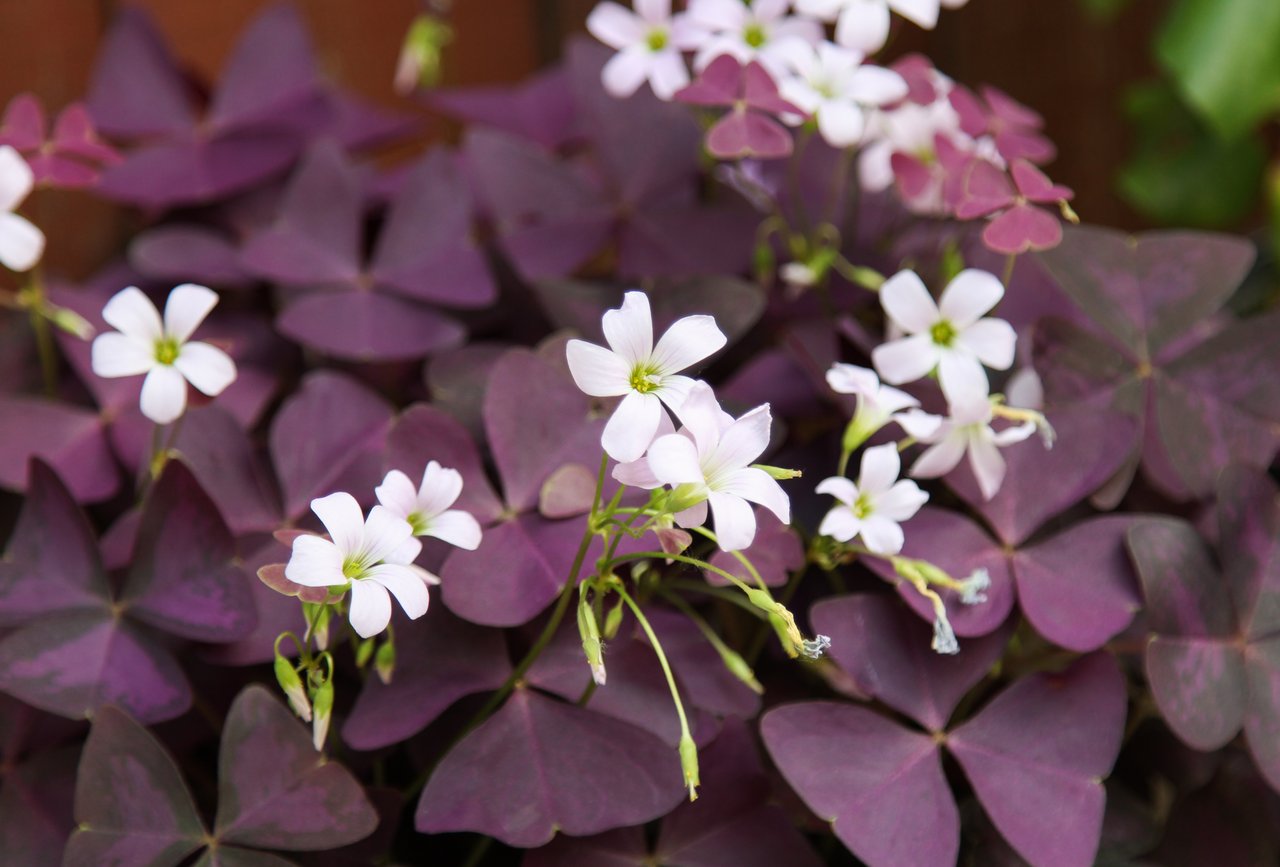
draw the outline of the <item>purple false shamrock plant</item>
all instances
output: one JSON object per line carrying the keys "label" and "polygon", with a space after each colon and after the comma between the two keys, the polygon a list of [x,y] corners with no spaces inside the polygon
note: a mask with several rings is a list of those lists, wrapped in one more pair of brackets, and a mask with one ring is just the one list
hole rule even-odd
{"label": "purple false shamrock plant", "polygon": [[[958,84],[921,56],[886,53],[894,27],[930,27],[964,0],[641,0],[599,3],[562,62],[522,86],[426,92],[425,104],[466,124],[461,142],[387,169],[360,153],[413,125],[363,106],[321,76],[300,15],[281,3],[252,23],[217,82],[193,89],[143,11],[126,10],[107,34],[86,104],[64,107],[50,131],[34,97],[14,98],[0,123],[0,526],[0,863],[255,865],[368,863],[798,865],[1189,863],[1203,849],[1269,864],[1280,850],[1275,600],[1280,384],[1276,315],[1236,291],[1255,265],[1250,242],[1202,233],[1125,234],[1072,226],[1071,191],[1044,174],[1055,152],[1039,115],[996,88]],[[39,199],[51,185],[142,207],[128,249],[80,286],[46,271]],[[413,24],[397,88],[430,78],[448,23],[428,15]]]}

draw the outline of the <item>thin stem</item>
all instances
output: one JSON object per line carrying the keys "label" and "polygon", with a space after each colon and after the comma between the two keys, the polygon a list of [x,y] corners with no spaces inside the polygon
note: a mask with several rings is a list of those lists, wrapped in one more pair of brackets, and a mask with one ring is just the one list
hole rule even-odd
{"label": "thin stem", "polygon": [[707,595],[733,604],[752,614],[756,619],[767,620],[767,614],[762,611],[741,595],[728,589],[693,581],[672,580],[667,583],[666,587],[671,590],[680,590]]}
{"label": "thin stem", "polygon": [[[747,556],[740,551],[735,550],[727,553],[729,553],[743,565],[751,576],[761,588],[768,588],[759,572]],[[704,527],[694,527],[693,530],[707,538],[714,543],[719,545],[719,541],[716,535],[712,531],[708,530]]]}
{"label": "thin stem", "polygon": [[1003,273],[1002,282],[1006,288],[1010,286],[1017,259],[1017,253],[1011,253],[1007,256]]}
{"label": "thin stem", "polygon": [[642,559],[660,559],[683,563],[707,570],[724,578],[732,583],[745,593],[755,592],[738,577],[705,561],[683,555],[660,552],[636,552],[611,559],[608,565],[612,566],[633,560]]}
{"label": "thin stem", "polygon": [[47,397],[54,398],[57,394],[57,356],[50,324],[46,318],[39,313],[38,309],[33,309],[30,314],[32,325],[34,331],[41,367],[44,390]]}

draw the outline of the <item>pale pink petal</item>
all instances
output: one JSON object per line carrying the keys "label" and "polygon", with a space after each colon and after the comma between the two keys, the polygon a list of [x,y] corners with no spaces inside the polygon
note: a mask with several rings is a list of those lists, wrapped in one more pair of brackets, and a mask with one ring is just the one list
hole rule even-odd
{"label": "pale pink petal", "polygon": [[908,96],[909,88],[905,79],[896,71],[873,65],[866,65],[858,68],[851,79],[845,94],[859,103],[870,106],[883,106],[900,101]]}
{"label": "pale pink petal", "polygon": [[110,378],[139,375],[145,373],[157,364],[154,347],[151,343],[139,341],[118,332],[109,332],[98,335],[94,340],[91,349],[91,364],[93,372],[98,376]]}
{"label": "pale pink petal", "polygon": [[686,483],[700,483],[705,480],[699,463],[697,449],[689,438],[676,434],[660,437],[649,447],[648,456],[649,467],[655,478],[664,484],[675,486]]}
{"label": "pale pink petal", "polygon": [[1011,325],[1002,319],[987,318],[976,322],[966,328],[957,335],[956,344],[974,355],[987,366],[999,370],[1009,369],[1014,360],[1017,335]]}
{"label": "pale pink petal", "polygon": [[917,478],[936,478],[944,475],[956,467],[963,457],[966,449],[966,437],[959,433],[952,433],[940,442],[925,450],[915,462],[910,471],[910,475]]}
{"label": "pale pink petal", "polygon": [[393,469],[386,474],[382,483],[375,488],[375,495],[379,503],[394,515],[406,520],[410,514],[418,510],[417,491],[413,483],[405,473]]}
{"label": "pale pink petal", "polygon": [[335,492],[324,497],[311,500],[311,508],[324,526],[343,557],[351,556],[359,552],[362,548],[365,521],[363,513],[358,503],[351,494],[344,492]]}
{"label": "pale pink petal", "polygon": [[675,411],[679,418],[697,446],[698,453],[705,456],[711,454],[718,445],[721,429],[728,426],[722,424],[723,412],[711,388],[704,382],[699,381],[694,383],[685,399]]}
{"label": "pale pink petal", "polygon": [[888,0],[890,7],[900,15],[926,29],[933,29],[936,25],[939,12],[939,0]]}
{"label": "pale pink petal", "polygon": [[660,24],[666,21],[671,15],[671,0],[634,0],[633,5],[636,13],[649,24]]}
{"label": "pale pink petal", "polygon": [[379,504],[373,508],[364,523],[361,550],[367,563],[371,564],[386,561],[402,565],[413,562],[421,551],[421,542],[412,536],[412,529],[408,523]]}
{"label": "pale pink petal", "polygon": [[187,382],[175,367],[164,365],[155,365],[147,375],[144,381],[140,397],[140,408],[143,415],[157,424],[169,424],[181,416],[185,410],[187,401]]}
{"label": "pale pink petal", "polygon": [[649,76],[654,56],[643,44],[631,47],[624,48],[607,61],[602,71],[602,82],[606,91],[615,98],[625,98],[634,94]]}
{"label": "pale pink petal", "polygon": [[681,527],[690,528],[704,525],[707,520],[707,515],[708,509],[707,502],[703,500],[691,507],[682,511],[675,513],[674,518],[677,524]]}
{"label": "pale pink petal", "polygon": [[885,281],[879,292],[881,303],[888,317],[905,332],[911,334],[929,331],[941,318],[939,308],[918,275],[911,271],[902,271]]}
{"label": "pale pink petal", "polygon": [[148,297],[139,288],[130,286],[117,293],[107,302],[102,312],[103,319],[116,330],[136,339],[153,343],[163,337],[163,326],[158,312]]}
{"label": "pale pink petal", "polygon": [[19,207],[33,188],[34,182],[34,174],[28,163],[16,149],[10,145],[2,145],[0,149],[0,211],[12,211]]}
{"label": "pale pink petal", "polygon": [[166,302],[164,314],[164,329],[166,335],[180,343],[187,341],[219,301],[217,293],[206,287],[194,284],[182,284],[172,290]]}
{"label": "pale pink petal", "polygon": [[690,81],[688,70],[684,60],[676,50],[665,50],[652,57],[648,72],[649,82],[654,93],[659,99],[670,101],[676,93],[688,85]]}
{"label": "pale pink petal", "polygon": [[725,346],[727,338],[716,324],[714,317],[707,315],[694,315],[677,320],[660,338],[652,354],[652,363],[661,375],[675,374],[705,359]]}
{"label": "pale pink petal", "polygon": [[756,528],[756,522],[753,510],[746,500],[731,494],[719,492],[713,492],[709,495],[708,500],[714,522],[714,529],[721,549],[725,551],[741,550],[749,547],[754,539]]}
{"label": "pale pink petal", "polygon": [[601,397],[619,396],[631,391],[630,378],[630,366],[614,352],[582,340],[569,340],[566,346],[566,356],[570,372],[578,388],[590,396]]}
{"label": "pale pink petal", "polygon": [[617,464],[612,471],[612,477],[620,483],[626,486],[649,490],[661,487],[663,483],[654,475],[649,465],[647,456],[634,461]]}
{"label": "pale pink petal", "polygon": [[976,269],[967,269],[960,272],[949,284],[943,292],[939,304],[940,314],[958,330],[965,330],[998,304],[1004,295],[1004,286],[995,275]]}
{"label": "pale pink petal", "polygon": [[756,19],[762,21],[773,21],[785,15],[791,0],[752,0],[750,6],[751,12]]}
{"label": "pale pink petal", "polygon": [[237,371],[234,361],[222,350],[204,342],[190,342],[182,345],[178,356],[174,362],[174,367],[198,390],[207,396],[214,397],[221,393],[236,379]]}
{"label": "pale pink petal", "polygon": [[424,517],[429,519],[441,514],[456,502],[463,488],[463,478],[457,470],[443,467],[436,461],[432,460],[427,465],[417,494],[418,508]]}
{"label": "pale pink petal", "polygon": [[902,384],[924,378],[938,363],[941,354],[929,334],[925,333],[885,343],[875,348],[872,353],[872,360],[883,381],[895,384]]}
{"label": "pale pink petal", "polygon": [[888,443],[867,449],[863,452],[858,483],[859,489],[866,495],[876,498],[889,491],[898,478],[901,468],[901,462],[896,444]]}
{"label": "pale pink petal", "polygon": [[901,551],[904,543],[904,534],[900,526],[895,522],[884,516],[877,514],[873,514],[863,519],[860,534],[864,543],[869,550],[882,555],[895,555]]}
{"label": "pale pink petal", "polygon": [[1034,422],[1028,421],[1016,426],[993,433],[993,441],[997,446],[1004,447],[1023,441],[1031,437],[1036,432],[1036,426]]}
{"label": "pale pink petal", "polygon": [[429,605],[429,593],[427,585],[417,571],[409,567],[395,564],[382,564],[367,570],[365,578],[358,582],[374,581],[383,586],[393,594],[409,619],[416,619],[427,612]]}
{"label": "pale pink petal", "polygon": [[840,542],[848,542],[860,531],[862,523],[847,506],[839,505],[830,510],[820,523],[818,530],[819,535],[831,537]]}
{"label": "pale pink petal", "polygon": [[646,33],[646,26],[639,16],[617,3],[607,0],[597,5],[587,17],[586,26],[589,32],[602,42],[616,49],[621,49],[643,41]]}
{"label": "pale pink petal", "polygon": [[859,51],[865,54],[871,54],[883,47],[887,40],[890,28],[890,14],[884,0],[851,0],[839,17],[836,30],[836,40],[839,44]]}
{"label": "pale pink petal", "polygon": [[890,414],[898,413],[905,409],[916,407],[920,404],[915,397],[901,390],[888,386],[881,386],[874,395],[874,401],[878,409],[882,412]]}
{"label": "pale pink petal", "polygon": [[425,533],[426,536],[437,538],[456,547],[467,550],[476,550],[482,538],[482,530],[477,520],[470,513],[460,510],[448,510],[431,519],[430,523]]}
{"label": "pale pink petal", "polygon": [[342,586],[349,581],[342,572],[344,555],[333,542],[316,535],[304,534],[295,538],[292,547],[292,553],[285,570],[285,577],[296,584],[311,587]]}
{"label": "pale pink petal", "polygon": [[1024,366],[1014,373],[1009,379],[1004,389],[1010,406],[1038,410],[1042,409],[1044,404],[1044,390],[1042,380],[1034,368],[1030,366]]}
{"label": "pale pink petal", "polygon": [[989,384],[986,373],[977,359],[968,354],[949,349],[941,351],[939,363],[939,382],[949,404],[968,403],[986,399],[989,394]]}
{"label": "pale pink petal", "polygon": [[875,500],[875,513],[897,522],[903,522],[912,518],[929,499],[929,494],[921,489],[916,483],[910,480],[901,480]]}
{"label": "pale pink petal", "polygon": [[783,524],[790,523],[790,503],[787,495],[778,482],[761,469],[750,467],[732,472],[718,484],[716,490],[722,493],[731,494],[765,507],[775,515]]}
{"label": "pale pink petal", "polygon": [[602,326],[608,346],[630,367],[648,361],[653,352],[652,319],[650,304],[646,294],[638,291],[626,292],[620,308],[607,310],[602,319]]}
{"label": "pale pink petal", "polygon": [[769,404],[765,404],[750,411],[735,421],[721,434],[719,443],[712,455],[707,456],[707,473],[709,478],[719,473],[744,467],[755,461],[763,452],[769,443],[772,420]]}
{"label": "pale pink petal", "polygon": [[919,440],[925,440],[934,436],[939,430],[943,422],[942,417],[914,409],[907,412],[894,415],[893,420],[910,436]]}
{"label": "pale pink petal", "polygon": [[745,26],[748,16],[747,6],[739,0],[692,0],[689,6],[689,14],[692,20],[709,29],[717,31],[726,30],[738,30]]}
{"label": "pale pink petal", "polygon": [[844,477],[834,476],[822,480],[815,488],[815,492],[820,495],[829,495],[834,497],[840,502],[847,506],[852,506],[856,501],[859,495],[858,487],[850,480]]}
{"label": "pale pink petal", "polygon": [[14,213],[0,211],[0,264],[15,272],[23,272],[31,270],[40,260],[44,252],[46,239],[42,231],[22,216]]}
{"label": "pale pink petal", "polygon": [[826,373],[825,377],[828,385],[835,392],[845,394],[875,395],[880,387],[879,378],[873,370],[855,365],[843,363],[835,363]]}
{"label": "pale pink petal", "polygon": [[678,410],[683,404],[695,384],[695,380],[689,377],[680,375],[669,375],[661,378],[661,384],[653,393],[657,395],[661,401],[674,411]]}
{"label": "pale pink petal", "polygon": [[380,583],[370,580],[356,580],[351,585],[348,621],[357,634],[364,638],[368,638],[378,634],[387,628],[391,615],[391,604],[387,589]]}
{"label": "pale pink petal", "polygon": [[797,12],[826,21],[834,21],[845,4],[846,0],[796,0],[795,7]]}
{"label": "pale pink petal", "polygon": [[836,148],[844,148],[856,144],[862,137],[865,127],[865,118],[862,110],[856,103],[828,101],[817,110],[817,120],[819,132],[827,143]]}
{"label": "pale pink petal", "polygon": [[661,403],[656,395],[633,392],[626,395],[606,424],[601,440],[605,452],[616,461],[625,462],[635,460],[644,454],[656,435],[663,411]]}
{"label": "pale pink petal", "polygon": [[1006,471],[1006,464],[995,443],[989,438],[978,435],[971,438],[969,444],[969,462],[984,499],[989,500],[999,491]]}

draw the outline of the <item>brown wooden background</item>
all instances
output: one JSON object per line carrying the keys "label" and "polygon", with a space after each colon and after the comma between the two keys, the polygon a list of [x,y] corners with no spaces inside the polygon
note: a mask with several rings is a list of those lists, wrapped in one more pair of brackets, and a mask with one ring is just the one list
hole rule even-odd
{"label": "brown wooden background", "polygon": [[[1120,107],[1125,85],[1154,74],[1149,47],[1152,33],[1170,0],[1133,0],[1117,19],[1102,24],[1085,13],[1079,0],[972,0],[965,9],[945,13],[934,33],[905,27],[889,51],[925,50],[944,71],[967,83],[992,82],[1043,113],[1061,152],[1051,176],[1077,189],[1077,211],[1089,222],[1136,228],[1143,222],[1115,196],[1113,178],[1127,151],[1128,138]],[[29,89],[53,109],[83,96],[100,35],[117,8],[129,2],[151,10],[179,58],[207,80],[215,77],[242,27],[268,0],[0,0],[0,101]],[[554,58],[563,35],[577,31],[596,0],[453,0],[452,20],[457,37],[446,54],[445,84],[456,85],[515,81]],[[309,23],[324,66],[337,79],[383,105],[412,108],[412,102],[395,97],[390,86],[399,46],[410,20],[422,8],[423,0],[297,0]],[[120,215],[84,196],[50,192],[35,203],[38,218],[50,231],[49,263],[81,274],[108,255],[121,236]]]}

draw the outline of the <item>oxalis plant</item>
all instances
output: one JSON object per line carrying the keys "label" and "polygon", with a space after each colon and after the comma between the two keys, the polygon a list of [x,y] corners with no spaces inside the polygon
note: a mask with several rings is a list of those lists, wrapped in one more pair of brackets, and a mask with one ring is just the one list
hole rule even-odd
{"label": "oxalis plant", "polygon": [[[367,156],[413,132],[419,120],[373,108],[322,75],[296,9],[273,5],[250,25],[219,80],[198,98],[144,12],[127,7],[104,39],[87,99],[49,121],[33,96],[13,98],[0,121],[0,264],[4,265],[0,456],[5,556],[0,562],[0,863],[22,865],[524,864],[529,865],[1018,865],[1273,863],[1280,855],[1280,495],[1269,472],[1280,444],[1280,351],[1269,301],[1242,317],[1237,287],[1267,280],[1248,241],[1196,232],[1124,233],[1075,225],[1071,191],[1044,174],[1055,153],[1039,115],[996,88],[968,89],[916,54],[876,63],[897,28],[928,27],[964,0],[643,0],[598,4],[558,65],[512,89],[437,89],[448,19],[426,14],[410,27],[394,85],[466,126],[460,143],[381,170]],[[51,186],[136,209],[121,256],[78,285],[46,271],[37,202]]]}

